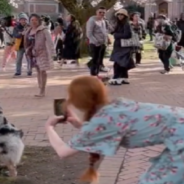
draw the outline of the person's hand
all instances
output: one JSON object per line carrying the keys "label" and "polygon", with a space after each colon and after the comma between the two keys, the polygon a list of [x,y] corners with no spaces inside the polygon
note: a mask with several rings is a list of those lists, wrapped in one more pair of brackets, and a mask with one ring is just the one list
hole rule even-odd
{"label": "person's hand", "polygon": [[76,116],[72,113],[73,112],[69,110],[71,109],[67,109],[67,122],[71,123],[74,127],[78,129],[81,128],[82,125],[82,121],[81,123],[77,117],[74,117]]}
{"label": "person's hand", "polygon": [[53,116],[51,117],[47,120],[45,127],[47,128],[52,127],[54,127],[66,117],[62,116]]}

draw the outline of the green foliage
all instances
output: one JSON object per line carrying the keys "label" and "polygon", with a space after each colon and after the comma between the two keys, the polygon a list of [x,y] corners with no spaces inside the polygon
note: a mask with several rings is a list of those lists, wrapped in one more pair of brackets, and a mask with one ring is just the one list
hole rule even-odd
{"label": "green foliage", "polygon": [[12,13],[13,9],[12,5],[10,5],[8,0],[0,0],[0,14],[5,15],[10,15]]}

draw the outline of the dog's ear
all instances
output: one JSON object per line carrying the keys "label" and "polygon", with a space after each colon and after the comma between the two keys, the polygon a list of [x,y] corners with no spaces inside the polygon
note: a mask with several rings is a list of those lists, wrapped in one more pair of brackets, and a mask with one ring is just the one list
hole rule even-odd
{"label": "dog's ear", "polygon": [[4,120],[3,124],[6,124],[4,125],[8,124],[8,122],[6,118],[4,116]]}

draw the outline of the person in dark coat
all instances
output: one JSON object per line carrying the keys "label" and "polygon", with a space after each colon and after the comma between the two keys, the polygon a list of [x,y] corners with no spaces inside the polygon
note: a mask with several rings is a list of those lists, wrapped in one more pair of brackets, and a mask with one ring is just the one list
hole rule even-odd
{"label": "person in dark coat", "polygon": [[184,47],[184,13],[182,13],[180,19],[177,23],[178,28],[182,31],[182,36],[180,42],[177,44]]}
{"label": "person in dark coat", "polygon": [[66,60],[72,60],[72,64],[73,63],[79,64],[78,60],[80,57],[80,43],[82,34],[82,30],[79,23],[73,15],[69,15],[67,19],[67,20],[69,23],[69,24],[66,31],[64,42],[63,59]]}
{"label": "person in dark coat", "polygon": [[121,47],[121,39],[130,39],[132,36],[131,27],[129,23],[128,17],[128,13],[125,9],[121,9],[116,13],[117,19],[117,24],[115,29],[113,33],[115,41],[114,43],[113,50],[110,60],[114,62],[113,73],[114,73],[113,78],[109,80],[109,84],[112,85],[116,85],[129,84],[128,79],[128,71],[133,68],[135,67],[132,57],[132,51],[133,51],[131,47]]}

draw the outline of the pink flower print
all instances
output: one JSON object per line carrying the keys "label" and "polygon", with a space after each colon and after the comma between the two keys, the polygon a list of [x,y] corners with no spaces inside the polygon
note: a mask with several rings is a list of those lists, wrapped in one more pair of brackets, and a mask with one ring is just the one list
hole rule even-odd
{"label": "pink flower print", "polygon": [[176,132],[176,128],[171,128],[170,130],[169,128],[169,133],[173,134],[172,135]]}
{"label": "pink flower print", "polygon": [[131,111],[136,112],[139,110],[139,106],[137,102],[135,106],[135,107],[131,109]]}
{"label": "pink flower print", "polygon": [[144,143],[149,144],[151,142],[149,140],[145,140]]}
{"label": "pink flower print", "polygon": [[170,170],[171,172],[175,174],[177,172],[178,168],[176,167],[172,167]]}
{"label": "pink flower print", "polygon": [[94,130],[97,132],[101,132],[106,129],[106,127],[101,125],[100,125]]}
{"label": "pink flower print", "polygon": [[122,123],[117,123],[117,125],[116,123],[117,127],[121,127],[122,125]]}
{"label": "pink flower print", "polygon": [[130,132],[130,136],[132,136],[136,135],[138,131],[137,130],[133,130]]}
{"label": "pink flower print", "polygon": [[144,116],[144,121],[148,121],[154,116]]}
{"label": "pink flower print", "polygon": [[156,114],[158,115],[155,115],[155,118],[158,120],[156,121],[161,121],[162,117],[160,114]]}
{"label": "pink flower print", "polygon": [[149,125],[152,127],[157,127],[158,125],[158,123],[156,122]]}
{"label": "pink flower print", "polygon": [[129,122],[129,123],[133,124],[139,121],[137,120],[139,119],[134,119]]}
{"label": "pink flower print", "polygon": [[179,123],[183,124],[184,122],[184,118],[179,118]]}
{"label": "pink flower print", "polygon": [[113,141],[118,142],[122,140],[122,137],[118,137],[120,138],[114,138]]}
{"label": "pink flower print", "polygon": [[126,115],[122,114],[121,115],[120,113],[119,118],[123,120],[124,119],[126,118]]}
{"label": "pink flower print", "polygon": [[86,152],[90,152],[91,150],[91,148],[86,148]]}
{"label": "pink flower print", "polygon": [[183,144],[184,142],[184,140],[178,140],[174,143],[179,144]]}
{"label": "pink flower print", "polygon": [[151,172],[151,176],[156,176],[156,173],[155,172]]}
{"label": "pink flower print", "polygon": [[171,111],[174,112],[176,112],[177,108],[175,107],[171,107]]}
{"label": "pink flower print", "polygon": [[164,108],[166,106],[162,105],[158,105],[158,108]]}
{"label": "pink flower print", "polygon": [[123,131],[127,130],[129,127],[129,126],[130,125],[126,124],[120,129]]}

